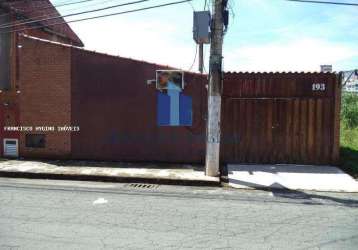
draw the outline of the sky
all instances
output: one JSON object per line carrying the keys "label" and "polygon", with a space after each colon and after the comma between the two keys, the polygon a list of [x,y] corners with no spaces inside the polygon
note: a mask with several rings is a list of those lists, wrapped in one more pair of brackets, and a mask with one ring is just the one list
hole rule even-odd
{"label": "sky", "polygon": [[[358,68],[358,7],[313,4],[292,2],[284,0],[229,0],[231,14],[229,27],[224,39],[224,71],[320,71],[320,65],[332,63],[334,71],[349,70]],[[199,11],[204,9],[204,0],[193,0],[191,4],[187,3],[134,13],[70,24],[73,29],[83,41],[86,49],[175,67],[185,70],[197,71],[197,58],[194,64],[196,45],[192,37],[193,10]],[[58,8],[61,14],[66,14],[129,2],[135,0],[94,0],[86,3]],[[177,0],[152,0],[147,2],[86,15],[66,18],[67,21],[85,17],[134,9],[176,1]],[[205,45],[205,52],[206,69],[208,68],[209,46]],[[65,0],[52,0],[53,5],[65,2]],[[357,0],[343,0],[339,2],[349,2],[358,3]]]}

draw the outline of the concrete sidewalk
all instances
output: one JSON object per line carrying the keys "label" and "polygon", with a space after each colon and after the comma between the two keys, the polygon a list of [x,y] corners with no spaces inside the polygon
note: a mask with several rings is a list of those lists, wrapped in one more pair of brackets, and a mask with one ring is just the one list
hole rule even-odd
{"label": "concrete sidewalk", "polygon": [[358,192],[358,181],[338,168],[331,166],[320,166],[298,165],[237,165],[229,164],[227,168],[228,172],[228,178],[227,182],[230,187],[248,189],[246,188],[261,189],[278,189],[301,190],[317,191],[336,192]]}
{"label": "concrete sidewalk", "polygon": [[75,161],[36,161],[14,160],[7,160],[0,161],[0,176],[5,177],[18,177],[25,178],[75,180],[102,181],[125,182],[142,182],[149,183],[172,184],[199,185],[217,186],[220,185],[220,178],[205,176],[203,167],[192,165],[164,164],[133,164],[127,163],[105,162]]}

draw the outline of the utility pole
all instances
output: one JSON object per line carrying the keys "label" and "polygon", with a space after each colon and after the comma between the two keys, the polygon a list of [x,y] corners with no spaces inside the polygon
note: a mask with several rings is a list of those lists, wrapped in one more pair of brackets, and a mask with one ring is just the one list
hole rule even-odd
{"label": "utility pole", "polygon": [[228,0],[213,0],[213,17],[211,27],[211,38],[210,61],[210,70],[208,90],[208,109],[207,132],[206,155],[206,175],[211,176],[219,176],[220,156],[220,138],[221,102],[222,71],[222,54],[224,30],[224,20],[223,16],[224,10],[224,6],[223,2]]}
{"label": "utility pole", "polygon": [[203,59],[204,55],[203,57],[204,51],[204,45],[205,44],[201,43],[199,45],[199,71],[202,75],[203,74],[204,64],[204,57]]}

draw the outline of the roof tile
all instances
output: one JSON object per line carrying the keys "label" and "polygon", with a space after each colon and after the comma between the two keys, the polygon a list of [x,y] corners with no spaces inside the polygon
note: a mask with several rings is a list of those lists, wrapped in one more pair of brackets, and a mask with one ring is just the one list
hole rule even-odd
{"label": "roof tile", "polygon": [[[45,19],[48,17],[53,17],[60,16],[60,14],[52,4],[49,0],[7,0],[2,4],[9,8],[14,12],[32,20],[41,19]],[[43,26],[51,25],[47,27],[47,28],[52,31],[60,34],[66,37],[73,42],[74,45],[83,47],[84,45],[80,39],[77,35],[65,21],[62,17],[51,20],[42,21],[40,22]],[[65,22],[62,24],[51,26],[53,24],[59,23]]]}

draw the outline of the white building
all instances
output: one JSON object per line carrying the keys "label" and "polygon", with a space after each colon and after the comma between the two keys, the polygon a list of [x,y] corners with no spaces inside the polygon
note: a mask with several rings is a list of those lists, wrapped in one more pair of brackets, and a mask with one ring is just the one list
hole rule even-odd
{"label": "white building", "polygon": [[354,71],[346,71],[348,72],[344,72],[344,78],[343,83],[345,83],[343,90],[343,91],[347,92],[356,93],[358,94],[358,76],[357,71],[353,72]]}

